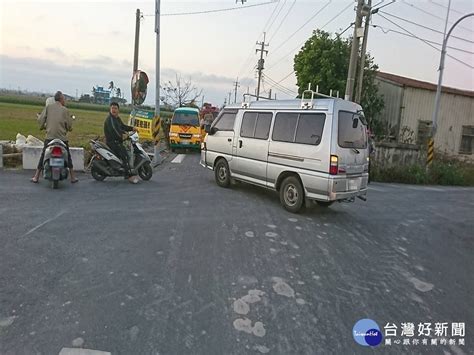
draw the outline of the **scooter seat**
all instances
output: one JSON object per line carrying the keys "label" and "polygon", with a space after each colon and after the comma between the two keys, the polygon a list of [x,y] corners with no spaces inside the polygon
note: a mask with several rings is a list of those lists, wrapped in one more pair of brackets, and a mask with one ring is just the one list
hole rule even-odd
{"label": "scooter seat", "polygon": [[98,145],[97,146],[105,149],[111,151],[111,148],[104,143],[100,142],[94,142]]}

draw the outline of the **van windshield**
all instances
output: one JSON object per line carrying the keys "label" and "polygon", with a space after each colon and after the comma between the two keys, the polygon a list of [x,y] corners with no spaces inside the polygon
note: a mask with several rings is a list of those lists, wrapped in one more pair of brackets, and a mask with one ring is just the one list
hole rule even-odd
{"label": "van windshield", "polygon": [[343,148],[350,148],[363,149],[367,148],[367,137],[366,130],[365,121],[364,117],[354,113],[343,111],[339,111],[338,122],[338,145]]}
{"label": "van windshield", "polygon": [[196,113],[176,112],[175,112],[172,120],[172,124],[181,125],[188,125],[197,126],[199,125],[199,121],[198,114]]}

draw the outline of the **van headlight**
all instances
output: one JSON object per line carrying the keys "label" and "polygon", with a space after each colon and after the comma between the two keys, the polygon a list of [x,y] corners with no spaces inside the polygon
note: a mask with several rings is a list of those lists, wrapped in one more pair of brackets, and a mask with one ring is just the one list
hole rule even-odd
{"label": "van headlight", "polygon": [[201,138],[201,134],[193,134],[193,137],[196,138]]}
{"label": "van headlight", "polygon": [[178,135],[178,133],[172,132],[170,132],[169,135],[171,137],[177,137]]}

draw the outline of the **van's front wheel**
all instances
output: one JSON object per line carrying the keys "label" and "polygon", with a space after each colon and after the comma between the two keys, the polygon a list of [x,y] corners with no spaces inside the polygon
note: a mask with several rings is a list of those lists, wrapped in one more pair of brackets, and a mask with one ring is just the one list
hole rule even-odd
{"label": "van's front wheel", "polygon": [[283,182],[280,189],[280,201],[284,208],[290,212],[294,213],[298,213],[301,209],[303,205],[304,201],[304,193],[303,188],[300,182],[297,178],[293,176],[288,176]]}
{"label": "van's front wheel", "polygon": [[230,186],[231,180],[230,176],[229,167],[225,159],[220,159],[216,164],[214,169],[216,182],[219,186],[224,187],[226,188]]}

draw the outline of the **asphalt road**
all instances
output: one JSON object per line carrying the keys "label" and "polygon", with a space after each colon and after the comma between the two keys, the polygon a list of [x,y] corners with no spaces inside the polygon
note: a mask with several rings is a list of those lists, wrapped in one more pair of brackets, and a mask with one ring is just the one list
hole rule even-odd
{"label": "asphalt road", "polygon": [[[367,202],[334,205],[328,209],[313,207],[298,215],[288,213],[280,205],[276,194],[243,183],[225,190],[215,184],[212,172],[198,166],[198,154],[189,154],[179,163],[166,162],[156,169],[153,180],[133,186],[120,178],[99,183],[82,174],[78,184],[62,183],[59,190],[51,190],[45,182],[35,185],[29,182],[30,172],[0,170],[0,354],[57,354],[64,348],[80,347],[120,354],[370,354],[384,353],[473,354],[474,234],[474,188],[430,187],[372,183]],[[357,344],[352,337],[353,325],[362,318],[372,318],[382,329],[388,322],[398,325],[399,335],[401,323],[447,322],[465,322],[465,345],[396,345],[368,348]]]}

